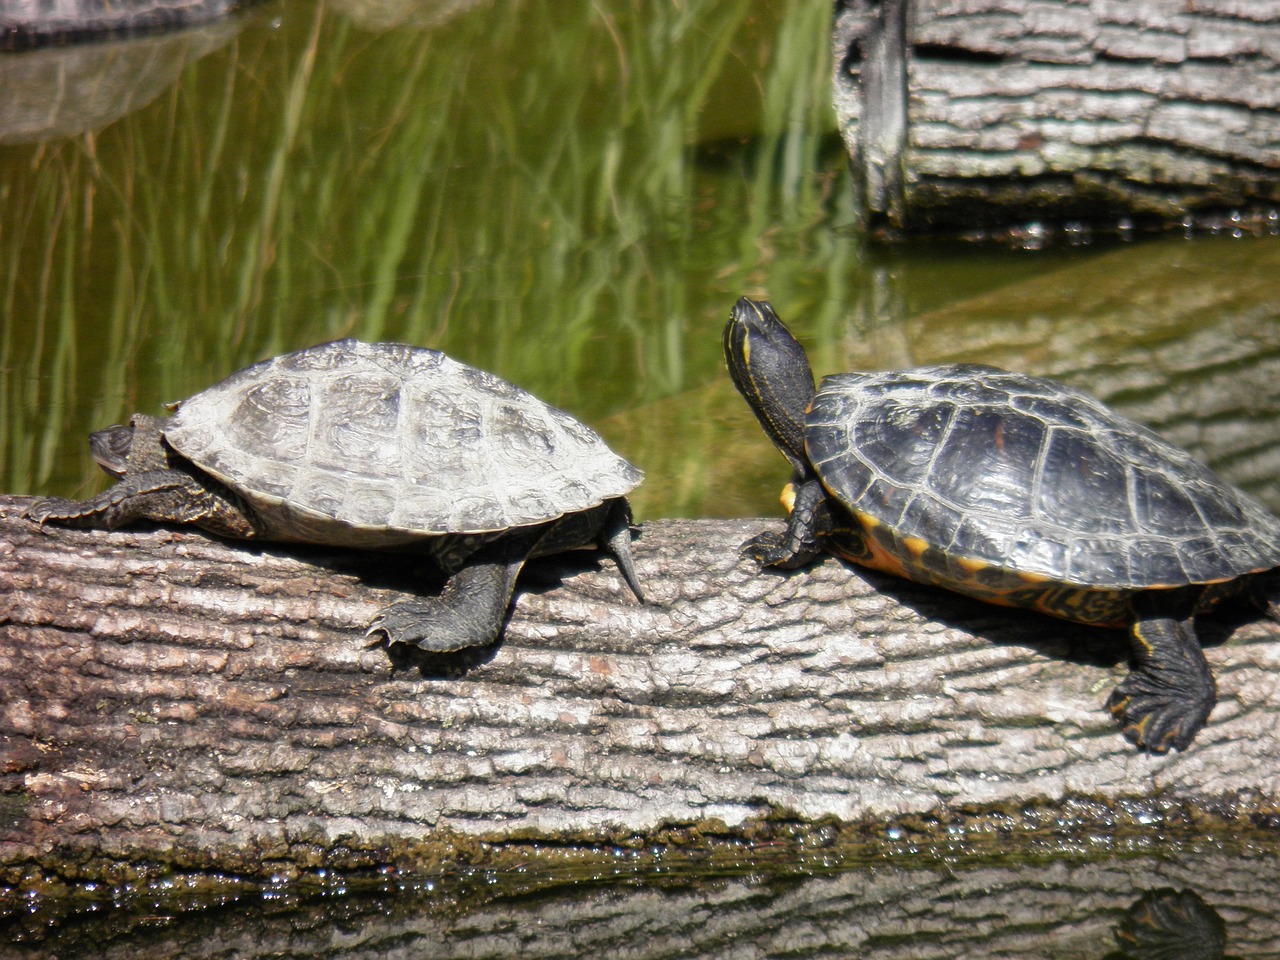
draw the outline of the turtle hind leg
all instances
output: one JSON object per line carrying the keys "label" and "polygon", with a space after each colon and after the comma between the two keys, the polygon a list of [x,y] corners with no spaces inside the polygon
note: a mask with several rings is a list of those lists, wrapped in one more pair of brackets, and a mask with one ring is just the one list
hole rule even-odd
{"label": "turtle hind leg", "polygon": [[514,592],[516,580],[529,552],[530,543],[523,538],[516,542],[501,541],[481,549],[451,576],[438,595],[401,601],[385,608],[372,620],[367,636],[383,635],[389,644],[405,643],[430,653],[449,653],[492,644],[501,633]]}
{"label": "turtle hind leg", "polygon": [[591,511],[573,514],[519,533],[509,533],[478,550],[453,574],[438,595],[401,601],[382,610],[371,623],[367,635],[382,634],[389,643],[406,643],[430,653],[450,653],[492,644],[502,632],[520,571],[529,556],[541,556],[595,544],[612,554],[623,577],[640,602],[644,600],[631,553],[631,514],[625,498],[618,498]]}
{"label": "turtle hind leg", "polygon": [[1273,621],[1280,622],[1280,569],[1256,574],[1248,578],[1244,586],[1244,596]]}
{"label": "turtle hind leg", "polygon": [[600,549],[612,556],[624,580],[640,603],[644,603],[644,596],[635,567],[632,549],[632,520],[630,508],[625,498],[619,498],[610,503],[598,540],[598,545]]}
{"label": "turtle hind leg", "polygon": [[1191,615],[1182,618],[1154,613],[1139,613],[1131,630],[1133,661],[1130,675],[1117,686],[1108,699],[1107,708],[1121,726],[1126,738],[1140,749],[1157,755],[1172,749],[1185,750],[1205,723],[1216,702],[1216,686],[1194,630]]}

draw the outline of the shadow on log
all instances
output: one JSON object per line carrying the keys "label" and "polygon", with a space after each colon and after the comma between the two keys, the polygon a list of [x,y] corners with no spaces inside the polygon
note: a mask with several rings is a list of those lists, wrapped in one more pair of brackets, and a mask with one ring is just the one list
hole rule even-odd
{"label": "shadow on log", "polygon": [[1280,88],[1274,81],[1280,55],[1280,3],[1270,0],[1241,3],[1140,0],[1120,4],[1049,2],[1042,0],[836,0],[834,102],[868,218],[915,230],[1077,219],[1111,224],[1128,217],[1175,224],[1187,215],[1253,207],[1264,221],[1280,199]]}
{"label": "shadow on log", "polygon": [[1154,759],[1131,750],[1100,706],[1125,669],[1123,636],[987,606],[943,592],[851,571],[833,560],[788,576],[760,575],[736,551],[761,521],[657,521],[645,524],[634,549],[652,603],[638,606],[611,569],[597,571],[592,554],[530,565],[503,641],[480,663],[394,669],[385,649],[367,646],[363,625],[397,593],[386,557],[228,546],[191,531],[42,531],[13,516],[27,500],[0,500],[0,628],[0,881],[16,891],[51,882],[134,883],[165,872],[221,874],[260,884],[323,870],[399,869],[423,874],[462,863],[526,863],[547,851],[634,850],[655,843],[698,844],[791,838],[800,845],[833,828],[884,839],[887,824],[926,843],[1034,834],[1054,847],[1076,826],[1095,837],[1129,828],[1156,832],[1270,829],[1280,793],[1280,647],[1270,624],[1216,620],[1203,624],[1220,703],[1189,752]]}

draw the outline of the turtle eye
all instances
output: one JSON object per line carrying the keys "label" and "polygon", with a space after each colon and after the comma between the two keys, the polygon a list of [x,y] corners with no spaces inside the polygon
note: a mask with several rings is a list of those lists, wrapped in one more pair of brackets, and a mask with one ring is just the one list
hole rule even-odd
{"label": "turtle eye", "polygon": [[115,425],[92,433],[89,438],[91,454],[96,463],[107,473],[117,478],[125,476],[128,466],[128,458],[133,438],[134,428],[130,425]]}

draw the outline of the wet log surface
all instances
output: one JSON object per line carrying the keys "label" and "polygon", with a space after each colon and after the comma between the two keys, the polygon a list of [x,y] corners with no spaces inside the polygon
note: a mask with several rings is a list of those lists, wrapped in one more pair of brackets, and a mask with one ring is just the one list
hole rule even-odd
{"label": "wet log surface", "polygon": [[1265,214],[1280,198],[1280,88],[1273,80],[1280,62],[1280,2],[1148,0],[1120,4],[1047,0],[843,0],[836,5],[834,97],[840,124],[862,186],[867,214],[910,229],[1047,220],[1143,218],[1175,222],[1190,214],[1253,206]]}
{"label": "wet log surface", "polygon": [[[0,519],[0,881],[19,889],[50,880],[124,882],[166,871],[219,873],[259,882],[314,870],[423,869],[492,858],[505,848],[524,861],[539,844],[568,848],[645,843],[665,836],[767,839],[766,822],[859,824],[882,834],[886,823],[946,837],[949,821],[1059,831],[1072,819],[1094,830],[1155,823],[1162,837],[1179,822],[1199,833],[1206,817],[1232,830],[1270,827],[1280,789],[1280,644],[1270,623],[1214,618],[1201,624],[1221,701],[1191,750],[1161,759],[1136,754],[1100,707],[1125,668],[1121,635],[1011,612],[827,562],[787,576],[757,574],[735,549],[763,521],[660,521],[645,524],[634,547],[652,603],[637,606],[607,561],[598,569],[589,553],[530,567],[503,642],[470,662],[393,663],[386,650],[366,645],[363,627],[382,605],[420,584],[384,557],[249,549],[178,531],[40,531],[24,520]],[[7,497],[0,507],[12,514],[26,501]]]}
{"label": "wet log surface", "polygon": [[[318,903],[245,902],[211,914],[125,925],[119,916],[101,916],[67,929],[21,931],[23,960],[91,958],[292,958],[536,958],[853,956],[891,960],[966,957],[1097,960],[1110,957],[1218,960],[1224,953],[1192,949],[1199,933],[1216,927],[1230,957],[1280,957],[1280,917],[1273,907],[1280,862],[1272,853],[1212,851],[1173,857],[1146,856],[1033,864],[911,865],[903,861],[788,877],[759,874],[697,881],[652,875],[630,882],[454,899],[436,889],[336,898]],[[1163,950],[1115,952],[1126,932],[1157,941]]]}

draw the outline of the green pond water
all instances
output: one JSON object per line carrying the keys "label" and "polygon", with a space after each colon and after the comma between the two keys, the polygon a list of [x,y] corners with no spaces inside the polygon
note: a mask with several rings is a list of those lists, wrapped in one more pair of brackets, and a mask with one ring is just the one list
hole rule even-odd
{"label": "green pond water", "polygon": [[[775,515],[785,467],[730,386],[720,352],[720,329],[738,295],[767,296],[808,344],[817,373],[971,359],[1060,377],[1097,393],[1194,450],[1233,480],[1280,508],[1280,238],[1273,229],[1127,239],[1077,228],[1020,243],[870,242],[859,233],[845,157],[829,102],[829,0],[533,0],[393,5],[291,0],[202,32],[98,46],[69,64],[45,52],[21,55],[41,69],[2,75],[9,105],[0,134],[0,490],[82,496],[104,483],[87,455],[87,432],[191,394],[252,361],[341,336],[430,346],[506,377],[591,424],[648,475],[633,499],[639,517]],[[415,919],[412,909],[349,906],[298,922],[322,939],[297,953],[344,956],[343,935],[373,915],[394,914],[408,926],[378,933],[414,956],[455,955],[423,944],[459,943],[458,955],[496,955],[523,942],[533,955],[557,955],[555,944],[520,938],[548,908],[563,922],[650,928],[630,911],[736,916],[758,955],[960,956],[905,913],[858,927],[805,920],[858,896],[827,877],[768,885],[724,881],[695,893],[646,886],[665,908],[608,887],[519,903],[504,920],[495,908]],[[990,889],[1051,891],[1047,904],[1082,889],[1098,935],[1054,954],[1055,914],[1024,925],[1019,954],[994,920],[963,955],[1019,955],[1102,956],[1116,948],[1112,928],[1166,867],[1179,887],[1203,874],[1174,851],[1145,869],[1114,866],[1125,878],[1044,880],[1022,864],[1015,880],[987,878]],[[632,946],[630,956],[729,955],[731,924],[724,938]],[[157,937],[183,956],[217,952],[202,933]],[[1221,892],[1247,888],[1216,883],[1203,896],[1227,903],[1227,928],[1251,916]],[[766,936],[748,905],[779,899],[777,926]],[[947,885],[945,872],[904,874],[903,884]],[[506,933],[467,953],[478,923]],[[1252,955],[1280,955],[1275,934],[1262,932]],[[1085,921],[1069,910],[1062,930]]]}

